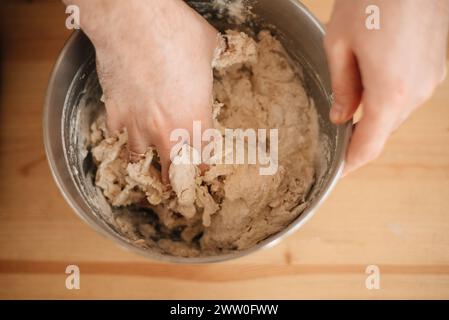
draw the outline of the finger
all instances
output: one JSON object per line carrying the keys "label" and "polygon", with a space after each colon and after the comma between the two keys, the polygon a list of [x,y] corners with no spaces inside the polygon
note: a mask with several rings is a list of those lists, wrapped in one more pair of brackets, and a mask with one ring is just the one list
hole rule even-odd
{"label": "finger", "polygon": [[356,57],[347,45],[342,42],[334,42],[330,44],[326,41],[326,52],[328,59],[331,77],[334,101],[330,114],[331,121],[337,124],[340,124],[350,120],[360,104],[362,89],[361,77]]}
{"label": "finger", "polygon": [[128,138],[128,143],[129,161],[134,162],[138,161],[143,158],[150,144],[150,142],[147,135],[146,135],[144,130],[140,130],[135,120],[132,120],[130,125],[127,126]]}
{"label": "finger", "polygon": [[170,183],[169,178],[169,170],[171,163],[170,156],[169,158],[170,150],[166,150],[165,148],[158,147],[158,152],[161,168],[161,175],[163,184],[168,184]]}
{"label": "finger", "polygon": [[344,171],[344,175],[355,170],[367,163],[373,160],[379,156],[396,121],[395,115],[390,113],[390,107],[368,105],[368,102],[362,102],[365,109],[362,119],[355,125],[355,129],[352,137],[350,143],[346,159],[346,163]]}
{"label": "finger", "polygon": [[105,101],[106,115],[107,113],[106,122],[107,128],[110,134],[115,135],[116,135],[123,129],[124,125],[121,118],[118,113],[118,109],[114,101],[110,99],[109,99]]}

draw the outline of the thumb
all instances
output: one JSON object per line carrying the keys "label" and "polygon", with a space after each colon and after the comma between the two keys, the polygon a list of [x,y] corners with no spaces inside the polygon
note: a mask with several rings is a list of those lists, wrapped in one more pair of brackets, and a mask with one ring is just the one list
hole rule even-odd
{"label": "thumb", "polygon": [[380,154],[392,130],[394,124],[397,117],[392,115],[390,104],[386,104],[379,101],[374,101],[364,93],[363,102],[364,112],[360,121],[356,124],[354,132],[351,139],[346,159],[346,165],[344,170],[344,174],[351,172],[377,158]]}
{"label": "thumb", "polygon": [[331,121],[337,124],[341,124],[351,119],[360,104],[362,91],[362,84],[361,77],[356,57],[350,49],[349,47],[342,43],[331,44],[325,43],[326,51],[330,70],[334,99],[334,103],[331,109],[330,115]]}

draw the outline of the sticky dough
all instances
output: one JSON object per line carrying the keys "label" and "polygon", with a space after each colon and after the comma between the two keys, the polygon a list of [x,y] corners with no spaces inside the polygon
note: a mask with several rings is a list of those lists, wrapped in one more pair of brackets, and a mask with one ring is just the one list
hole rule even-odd
{"label": "sticky dough", "polygon": [[317,153],[318,127],[317,116],[312,101],[307,95],[302,83],[300,70],[292,64],[284,48],[268,31],[259,32],[256,41],[244,33],[226,31],[226,46],[214,62],[214,99],[213,110],[215,127],[223,132],[223,128],[278,128],[279,167],[275,175],[259,175],[259,164],[232,165],[217,164],[211,166],[204,174],[193,164],[171,166],[169,171],[171,186],[163,186],[158,168],[156,150],[150,149],[139,163],[127,163],[127,135],[125,131],[116,136],[111,136],[106,129],[104,112],[101,112],[91,127],[91,150],[97,169],[95,182],[111,205],[117,207],[134,205],[151,209],[157,216],[156,220],[146,221],[131,212],[117,217],[117,224],[122,233],[141,245],[156,246],[165,253],[180,256],[193,256],[213,254],[248,248],[282,229],[298,215],[298,211],[293,209],[306,203],[308,193],[315,180],[314,162]]}

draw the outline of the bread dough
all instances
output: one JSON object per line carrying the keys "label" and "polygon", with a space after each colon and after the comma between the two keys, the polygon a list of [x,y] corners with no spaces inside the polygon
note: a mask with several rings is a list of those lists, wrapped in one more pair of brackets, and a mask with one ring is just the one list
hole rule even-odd
{"label": "bread dough", "polygon": [[91,152],[97,167],[95,182],[111,205],[115,207],[135,206],[153,212],[150,219],[131,213],[116,216],[117,226],[123,234],[140,245],[157,248],[168,254],[179,256],[213,255],[232,250],[240,250],[248,248],[282,229],[298,216],[298,211],[293,209],[306,204],[308,194],[315,180],[315,158],[317,153],[318,123],[315,109],[302,84],[301,71],[292,63],[280,42],[267,31],[260,32],[255,40],[244,33],[229,31],[224,35],[226,46],[214,62],[214,127],[222,130],[226,128],[278,128],[279,167],[275,175],[259,175],[259,164],[230,165],[221,164],[211,165],[203,176],[195,165],[172,165],[169,171],[171,186],[164,186],[161,182],[156,151],[151,148],[139,163],[127,163],[127,132],[112,136],[108,133],[105,124],[105,115],[102,111],[91,127]]}

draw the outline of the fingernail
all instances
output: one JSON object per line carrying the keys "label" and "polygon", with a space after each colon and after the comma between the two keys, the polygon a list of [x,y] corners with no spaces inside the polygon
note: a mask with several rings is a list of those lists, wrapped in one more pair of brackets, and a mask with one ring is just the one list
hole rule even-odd
{"label": "fingernail", "polygon": [[331,109],[330,114],[330,118],[332,122],[337,123],[342,121],[343,115],[343,108],[342,106],[338,104],[334,104]]}

